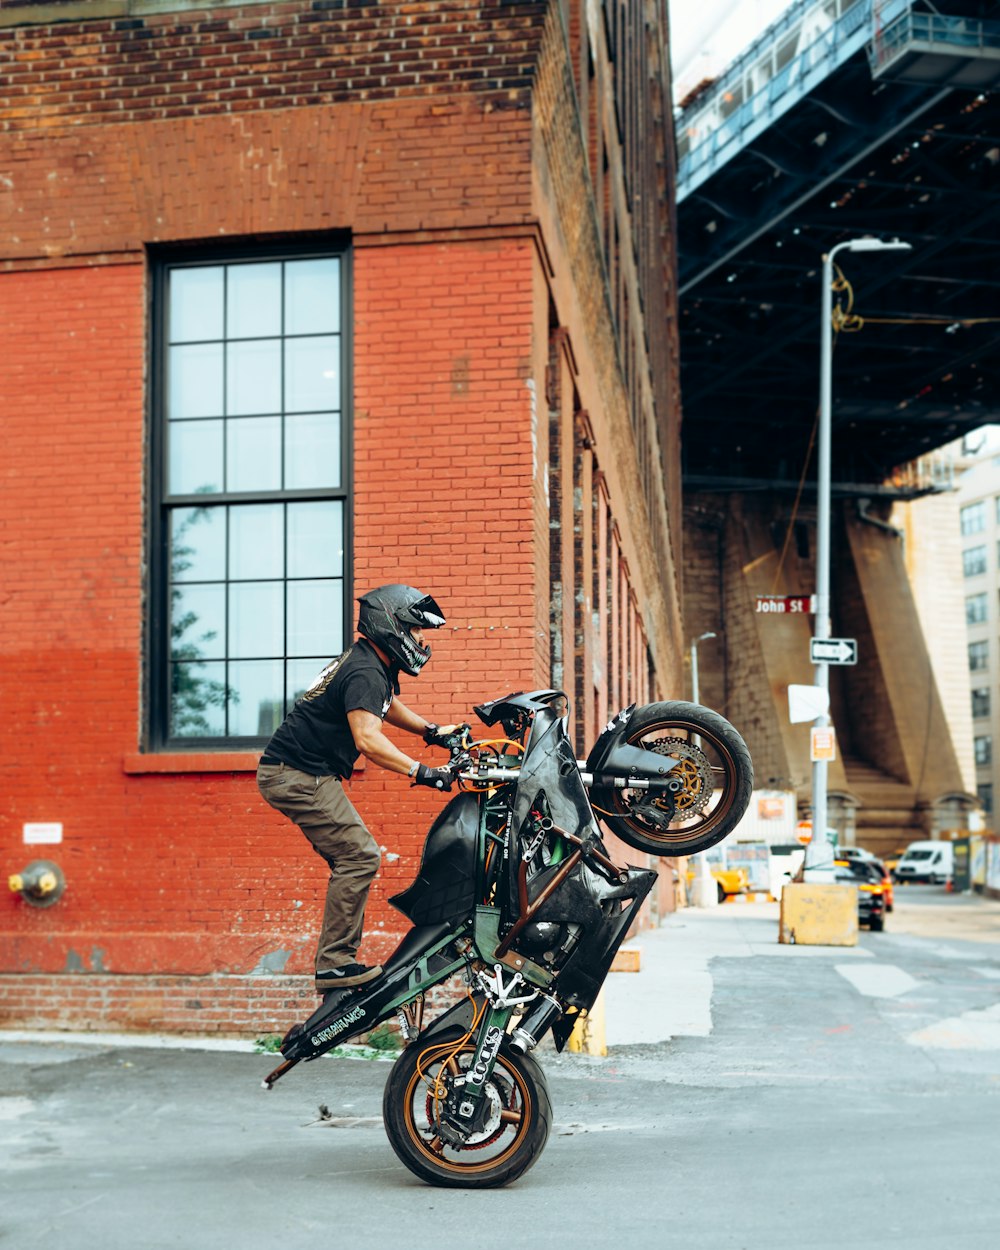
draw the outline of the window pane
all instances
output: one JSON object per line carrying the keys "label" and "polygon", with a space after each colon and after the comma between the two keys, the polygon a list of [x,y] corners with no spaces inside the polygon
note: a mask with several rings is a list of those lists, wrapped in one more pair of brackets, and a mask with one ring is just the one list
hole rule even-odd
{"label": "window pane", "polygon": [[334,658],[332,653],[321,658],[297,659],[290,659],[287,663],[286,707],[290,708],[314,683],[330,658]]}
{"label": "window pane", "polygon": [[234,580],[272,578],[281,578],[284,573],[283,508],[280,504],[235,506],[230,510],[229,577]]}
{"label": "window pane", "polygon": [[171,658],[175,660],[220,659],[225,657],[225,585],[221,584],[182,584],[174,586],[171,591],[171,618],[170,622]]}
{"label": "window pane", "polygon": [[[194,253],[157,271],[166,323],[158,365],[162,460],[157,481],[154,546],[166,558],[159,568],[162,614],[153,627],[160,683],[167,677],[170,693],[154,738],[265,739],[280,722],[293,697],[305,690],[350,638],[346,631],[344,463],[342,259],[338,257],[233,258],[200,265]],[[296,492],[310,492],[321,498],[297,499]]]}
{"label": "window pane", "polygon": [[191,663],[176,663],[172,665],[172,683],[170,729],[171,737],[212,737],[225,735],[225,663],[208,663],[196,661]]}
{"label": "window pane", "polygon": [[177,419],[223,415],[223,348],[221,344],[171,347],[169,352],[168,405],[168,418]]}
{"label": "window pane", "polygon": [[235,582],[229,586],[229,656],[235,658],[284,656],[283,582]]}
{"label": "window pane", "polygon": [[250,340],[227,344],[227,415],[279,413],[281,409],[281,340]]}
{"label": "window pane", "polygon": [[169,474],[168,491],[173,494],[188,494],[220,492],[223,488],[223,422],[219,420],[191,422],[172,422],[169,429]]}
{"label": "window pane", "polygon": [[285,411],[290,412],[317,412],[340,409],[340,338],[331,336],[285,340]]}
{"label": "window pane", "polygon": [[226,433],[226,489],[231,492],[242,491],[279,490],[281,485],[281,422],[279,417],[255,417],[228,421]]}
{"label": "window pane", "polygon": [[234,736],[268,736],[279,726],[284,714],[283,683],[283,663],[280,659],[252,662],[234,662],[229,665],[230,701],[229,710],[229,735]]}
{"label": "window pane", "polygon": [[331,581],[294,581],[288,583],[288,631],[287,652],[288,656],[311,656],[338,655],[343,649],[342,622],[342,582]]}
{"label": "window pane", "polygon": [[289,490],[339,486],[341,482],[341,421],[338,413],[289,416],[285,423],[285,488]]}
{"label": "window pane", "polygon": [[223,336],[223,266],[175,269],[171,276],[169,298],[169,339],[172,343],[211,340],[220,340]]}
{"label": "window pane", "polygon": [[340,278],[339,274],[340,262],[336,258],[287,262],[286,267],[285,308],[285,334],[337,333],[340,328],[339,305]]}
{"label": "window pane", "polygon": [[288,522],[288,576],[293,578],[312,577],[339,577],[343,575],[343,504],[339,500],[330,502],[289,504],[287,512]]}
{"label": "window pane", "polygon": [[270,263],[229,265],[227,281],[227,337],[231,339],[281,335],[281,262]]}
{"label": "window pane", "polygon": [[225,576],[225,509],[220,507],[208,508],[184,508],[174,510],[171,515],[171,540],[170,575],[173,582],[223,580]]}

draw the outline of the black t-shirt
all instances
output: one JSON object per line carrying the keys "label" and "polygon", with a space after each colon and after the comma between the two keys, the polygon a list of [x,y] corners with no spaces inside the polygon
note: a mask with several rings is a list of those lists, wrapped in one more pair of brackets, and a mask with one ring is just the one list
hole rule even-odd
{"label": "black t-shirt", "polygon": [[264,752],[266,756],[316,776],[332,775],[349,779],[360,753],[355,744],[347,717],[348,712],[361,709],[370,712],[383,720],[398,689],[396,670],[386,666],[366,639],[361,638],[342,655],[329,663],[312,685],[295,704],[270,740]]}

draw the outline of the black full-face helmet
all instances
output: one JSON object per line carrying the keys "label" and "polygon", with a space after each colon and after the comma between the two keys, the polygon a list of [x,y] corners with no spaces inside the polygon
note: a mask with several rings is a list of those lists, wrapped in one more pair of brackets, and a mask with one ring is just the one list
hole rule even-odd
{"label": "black full-face helmet", "polygon": [[360,597],[358,632],[382,649],[400,669],[410,675],[417,675],[432,655],[430,647],[419,647],[411,635],[411,627],[438,628],[445,624],[445,618],[439,606],[432,597],[408,585],[394,584],[377,588]]}

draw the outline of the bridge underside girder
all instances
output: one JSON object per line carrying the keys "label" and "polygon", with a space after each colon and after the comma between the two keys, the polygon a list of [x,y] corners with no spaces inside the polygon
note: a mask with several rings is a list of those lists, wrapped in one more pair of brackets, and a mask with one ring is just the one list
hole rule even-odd
{"label": "bridge underside girder", "polygon": [[840,254],[841,267],[853,290],[837,296],[864,320],[858,330],[836,335],[833,369],[834,390],[833,477],[845,487],[868,491],[900,466],[1000,415],[1000,97],[945,87],[872,80],[867,61],[859,54],[681,202],[679,212],[684,474],[688,487],[725,489],[734,479],[797,483],[809,460],[818,399],[821,256],[840,240],[868,234],[901,238],[914,245],[911,253]]}

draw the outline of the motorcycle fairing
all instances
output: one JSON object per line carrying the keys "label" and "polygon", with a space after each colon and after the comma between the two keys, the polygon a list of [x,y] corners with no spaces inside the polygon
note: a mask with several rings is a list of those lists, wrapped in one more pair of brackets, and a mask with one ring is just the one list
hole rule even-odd
{"label": "motorcycle fairing", "polygon": [[408,888],[388,900],[393,906],[418,926],[460,922],[469,916],[475,904],[479,804],[475,793],[464,793],[453,798],[439,814],[425,842],[417,876]]}
{"label": "motorcycle fairing", "polygon": [[294,1026],[282,1041],[281,1054],[286,1061],[312,1060],[357,1034],[368,1032],[397,1008],[466,966],[466,958],[448,949],[456,936],[455,926],[446,923],[410,929],[385,965],[383,975],[370,984],[329,996],[304,1023]]}
{"label": "motorcycle fairing", "polygon": [[[608,974],[615,955],[642,904],[657,878],[657,872],[629,867],[627,885],[612,885],[595,873],[590,873],[594,880],[588,884],[599,902],[602,914],[601,923],[592,928],[587,926],[580,942],[556,977],[552,989],[567,1006],[576,1006],[580,1012],[591,1009]],[[559,1018],[550,1028],[558,1052],[564,1049],[578,1017],[572,1013]]]}

